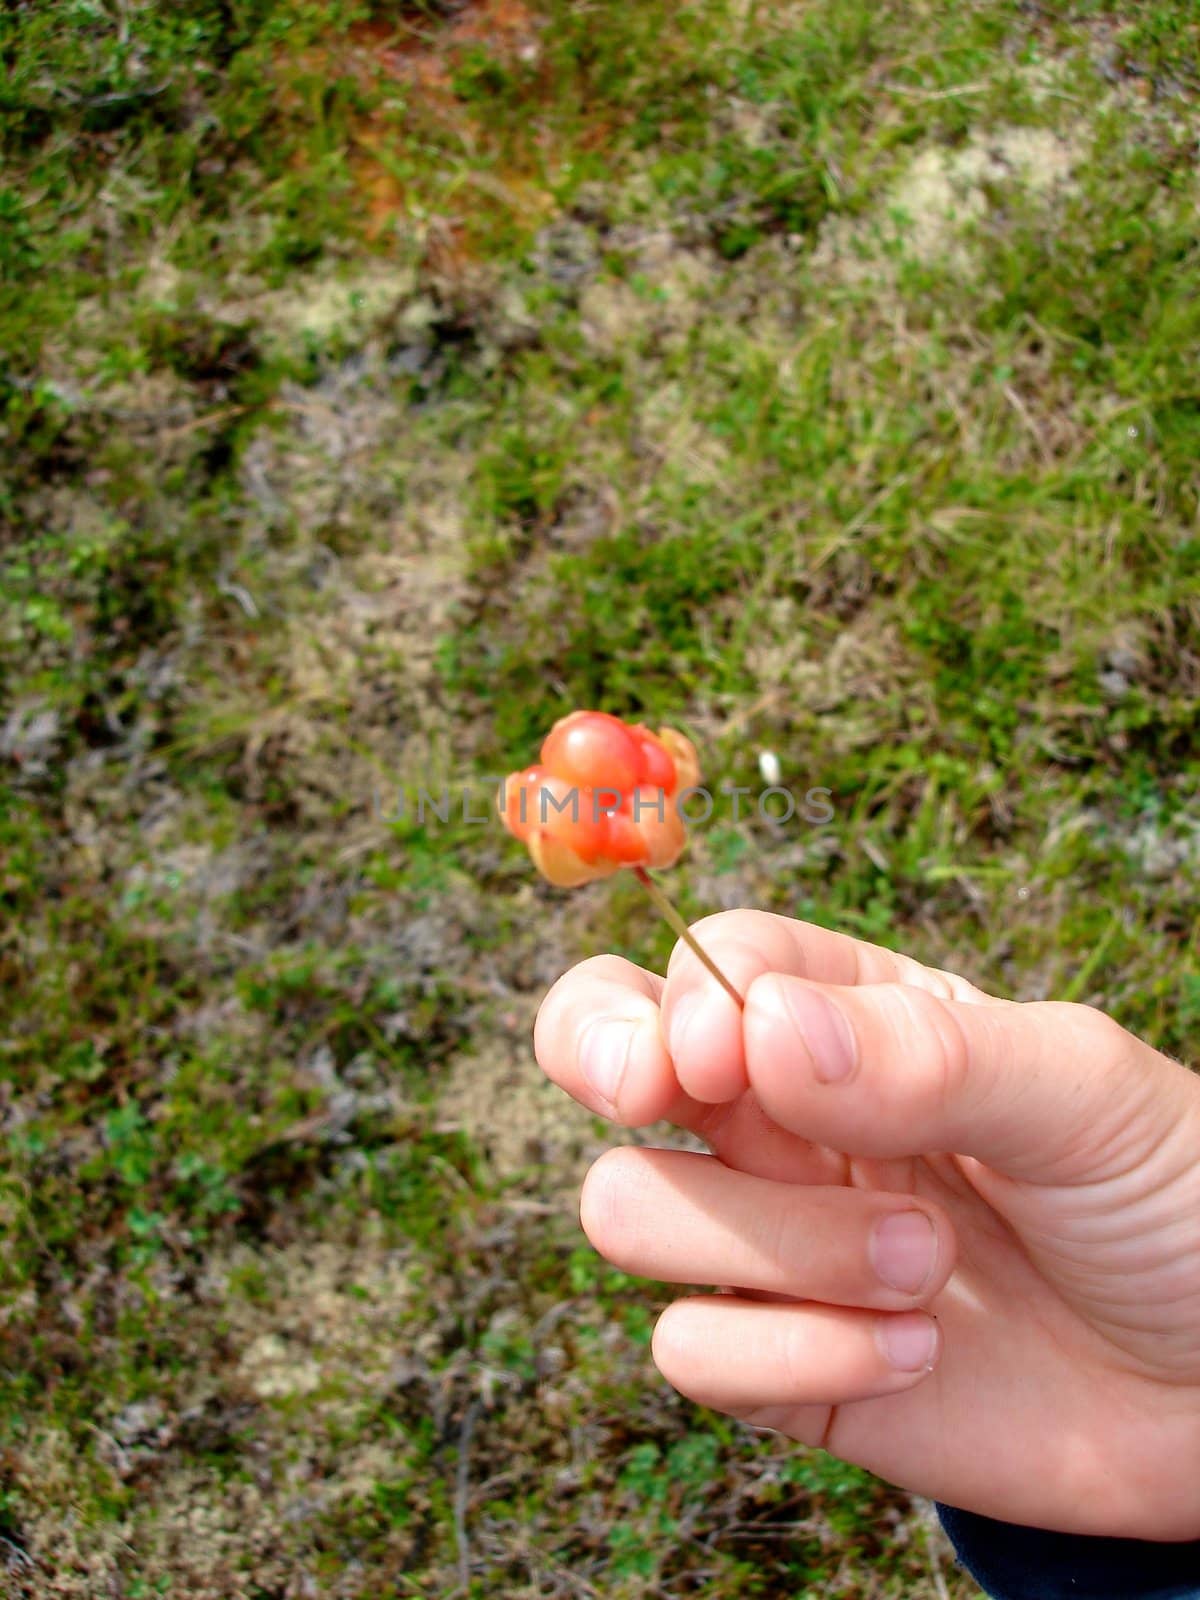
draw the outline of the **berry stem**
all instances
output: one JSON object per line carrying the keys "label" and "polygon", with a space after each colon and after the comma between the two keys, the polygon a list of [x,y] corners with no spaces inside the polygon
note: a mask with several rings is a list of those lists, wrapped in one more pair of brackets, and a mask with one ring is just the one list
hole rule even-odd
{"label": "berry stem", "polygon": [[637,865],[632,868],[634,874],[645,890],[659,912],[678,937],[683,940],[710,973],[723,987],[741,1009],[744,1003],[741,996],[693,935],[682,917],[657,883],[651,877],[644,867]]}

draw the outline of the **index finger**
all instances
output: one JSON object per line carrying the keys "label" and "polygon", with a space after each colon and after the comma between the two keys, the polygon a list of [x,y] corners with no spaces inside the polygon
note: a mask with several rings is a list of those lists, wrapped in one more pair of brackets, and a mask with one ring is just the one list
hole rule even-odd
{"label": "index finger", "polygon": [[722,1161],[748,1174],[779,1182],[839,1184],[845,1180],[844,1158],[774,1124],[751,1093],[726,1104],[702,1104],[681,1090],[663,1040],[658,1002],[665,980],[614,955],[587,960],[560,977],[540,1006],[533,1039],[538,1063],[551,1080],[591,1111],[628,1126],[642,1126],[665,1119],[703,1139]]}
{"label": "index finger", "polygon": [[[771,972],[842,986],[899,982],[948,999],[987,1004],[990,999],[959,976],[925,966],[907,956],[814,924],[755,910],[737,910],[706,917],[692,926],[692,933],[743,998],[756,978]],[[734,1099],[748,1088],[741,1010],[686,945],[680,941],[671,956],[662,1002],[663,1028],[678,1083],[692,1098],[710,1104]]]}
{"label": "index finger", "polygon": [[664,979],[615,955],[601,955],[580,963],[557,980],[540,1007],[534,1029],[534,1055],[545,1074],[587,1108],[610,1119],[620,1103],[620,1121],[637,1127],[668,1117],[683,1097],[663,1038],[659,1008]]}
{"label": "index finger", "polygon": [[[618,1120],[639,1127],[666,1117],[713,1142],[715,1108],[739,1100],[747,1086],[741,1011],[689,950],[679,944],[670,961],[667,980],[615,955],[601,955],[577,965],[557,981],[540,1007],[534,1038],[536,1058],[548,1076],[589,1110]],[[694,930],[742,995],[764,971],[846,985],[899,981],[946,997],[983,1002],[988,998],[960,978],[924,967],[910,958],[818,926],[767,913],[746,910],[719,914],[697,922]],[[722,1120],[719,1125],[726,1138],[740,1137]],[[686,1035],[680,1038],[680,1007],[686,1020]]]}

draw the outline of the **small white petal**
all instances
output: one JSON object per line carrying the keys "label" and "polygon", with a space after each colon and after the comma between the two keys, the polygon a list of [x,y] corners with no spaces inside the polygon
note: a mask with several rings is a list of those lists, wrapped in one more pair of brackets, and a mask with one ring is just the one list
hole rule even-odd
{"label": "small white petal", "polygon": [[769,786],[777,786],[781,783],[782,769],[778,756],[772,750],[764,750],[759,753],[758,763],[761,776],[765,784]]}

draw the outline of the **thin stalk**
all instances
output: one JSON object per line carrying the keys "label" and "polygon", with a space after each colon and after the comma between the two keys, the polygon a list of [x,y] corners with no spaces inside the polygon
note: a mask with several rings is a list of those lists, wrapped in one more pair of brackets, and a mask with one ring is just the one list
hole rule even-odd
{"label": "thin stalk", "polygon": [[633,873],[646,891],[659,912],[678,937],[684,941],[708,971],[723,987],[740,1009],[745,1002],[729,980],[702,947],[668,897],[642,866],[633,866]]}

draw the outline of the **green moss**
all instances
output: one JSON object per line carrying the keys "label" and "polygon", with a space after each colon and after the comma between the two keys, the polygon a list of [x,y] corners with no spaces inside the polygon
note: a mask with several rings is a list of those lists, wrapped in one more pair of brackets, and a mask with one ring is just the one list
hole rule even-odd
{"label": "green moss", "polygon": [[[563,1568],[615,1600],[701,1582],[715,1600],[779,1593],[931,1594],[907,1499],[833,1459],[749,1434],[663,1391],[648,1360],[653,1318],[671,1292],[611,1270],[581,1245],[564,1165],[603,1130],[534,1105],[527,1025],[538,995],[570,960],[609,947],[661,967],[671,946],[631,881],[564,897],[532,883],[523,853],[487,820],[493,775],[531,760],[550,720],[581,703],[686,727],[700,743],[708,785],[753,787],[766,749],[794,791],[826,794],[833,820],[772,822],[751,805],[698,828],[671,888],[688,914],[753,902],[901,948],[1004,993],[1086,999],[1186,1059],[1200,1018],[1196,965],[1197,325],[1191,148],[1196,25],[1186,4],[1148,5],[1113,34],[1103,5],[1033,19],[1023,5],[818,4],[791,10],[549,0],[481,23],[468,6],[146,3],[111,11],[63,0],[0,21],[0,765],[0,1062],[5,1114],[1,1534],[54,1572],[58,1592],[277,1592],[289,1582],[416,1594],[458,1587],[464,1491],[470,1594],[545,1588]],[[415,814],[418,789],[452,796],[446,817]],[[488,1130],[521,1148],[505,1167]]]}

